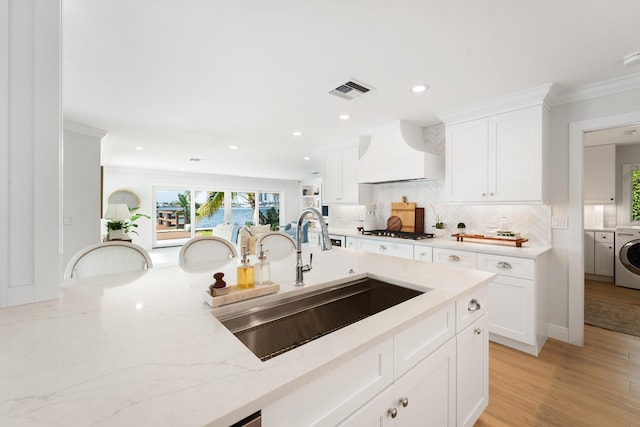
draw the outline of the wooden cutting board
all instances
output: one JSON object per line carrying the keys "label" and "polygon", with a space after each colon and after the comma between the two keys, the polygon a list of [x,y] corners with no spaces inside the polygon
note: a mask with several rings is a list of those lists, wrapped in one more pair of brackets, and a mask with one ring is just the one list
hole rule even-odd
{"label": "wooden cutting board", "polygon": [[407,232],[415,232],[415,219],[416,203],[412,202],[402,202],[398,203],[392,203],[391,215],[399,217],[401,219],[402,227],[400,231]]}

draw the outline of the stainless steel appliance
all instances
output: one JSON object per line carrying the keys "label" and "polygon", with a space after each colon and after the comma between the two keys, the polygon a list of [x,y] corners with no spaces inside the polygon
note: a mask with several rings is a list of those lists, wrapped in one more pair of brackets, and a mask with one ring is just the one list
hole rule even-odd
{"label": "stainless steel appliance", "polygon": [[435,234],[429,233],[421,233],[407,232],[387,230],[369,230],[361,232],[364,235],[368,235],[386,237],[398,238],[402,239],[419,240],[433,238]]}
{"label": "stainless steel appliance", "polygon": [[341,247],[346,247],[346,237],[343,235],[328,234],[331,241],[332,246]]}
{"label": "stainless steel appliance", "polygon": [[615,237],[615,285],[625,287],[640,289],[640,227],[634,226],[620,226],[616,228]]}

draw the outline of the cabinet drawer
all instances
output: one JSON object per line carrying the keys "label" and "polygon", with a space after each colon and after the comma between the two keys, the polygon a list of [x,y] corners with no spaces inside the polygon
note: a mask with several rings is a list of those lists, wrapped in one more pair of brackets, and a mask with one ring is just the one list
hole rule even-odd
{"label": "cabinet drawer", "polygon": [[613,243],[614,241],[614,233],[610,232],[595,232],[595,241],[598,242],[604,242]]}
{"label": "cabinet drawer", "polygon": [[414,366],[431,353],[455,334],[455,306],[451,304],[426,318],[415,325],[400,333],[394,337],[394,355],[395,377],[397,378]]}
{"label": "cabinet drawer", "polygon": [[357,249],[363,251],[367,252],[400,257],[409,259],[413,259],[414,255],[414,248],[412,244],[408,244],[377,240],[365,239],[357,239]]}
{"label": "cabinet drawer", "polygon": [[417,260],[431,263],[433,258],[433,248],[431,247],[418,245],[414,245],[414,259]]}
{"label": "cabinet drawer", "polygon": [[438,248],[433,248],[433,262],[436,263],[452,265],[466,268],[475,269],[477,268],[477,254],[474,252],[461,251]]}
{"label": "cabinet drawer", "polygon": [[483,286],[483,287],[463,296],[456,301],[456,331],[459,332],[478,319],[487,312],[488,290],[488,286]]}
{"label": "cabinet drawer", "polygon": [[262,422],[264,427],[281,427],[285,426],[296,427],[304,425],[335,425],[345,418],[357,408],[364,404],[393,382],[393,339],[389,339],[379,345],[308,382],[304,385],[262,409]]}
{"label": "cabinet drawer", "polygon": [[533,280],[535,273],[535,261],[532,259],[513,257],[498,255],[478,254],[478,270],[494,273],[507,276]]}

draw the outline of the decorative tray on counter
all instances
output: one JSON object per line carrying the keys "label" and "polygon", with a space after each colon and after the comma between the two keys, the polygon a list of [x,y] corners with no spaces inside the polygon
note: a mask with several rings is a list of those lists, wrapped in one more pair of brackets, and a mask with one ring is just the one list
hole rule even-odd
{"label": "decorative tray on counter", "polygon": [[528,242],[528,238],[523,238],[518,234],[514,236],[488,236],[473,234],[452,234],[452,237],[456,237],[456,240],[462,242],[465,238],[468,239],[484,240],[504,242],[515,243],[516,247],[522,247],[522,243]]}
{"label": "decorative tray on counter", "polygon": [[241,290],[236,285],[230,286],[229,292],[224,295],[216,296],[211,296],[207,290],[203,291],[203,300],[213,308],[253,298],[278,292],[280,285],[278,284],[267,285],[257,286],[253,289]]}

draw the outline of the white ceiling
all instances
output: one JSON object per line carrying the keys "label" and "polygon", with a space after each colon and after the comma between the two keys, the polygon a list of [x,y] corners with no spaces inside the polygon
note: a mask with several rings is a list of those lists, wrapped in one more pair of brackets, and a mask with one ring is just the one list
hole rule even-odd
{"label": "white ceiling", "polygon": [[[640,49],[640,0],[549,0],[527,1],[487,0],[339,0],[309,1],[291,0],[134,0],[63,0],[63,91],[65,119],[107,131],[103,146],[103,164],[273,178],[304,179],[321,170],[322,148],[346,143],[370,131],[371,127],[401,118],[423,127],[438,122],[436,114],[553,81],[560,91],[569,91],[584,85],[640,72],[640,65],[623,66],[622,57]],[[376,89],[348,102],[327,92],[353,78]],[[414,95],[409,89],[416,83],[427,83],[431,90]],[[337,119],[342,112],[352,115],[348,122]],[[294,138],[295,129],[304,133]]]}

